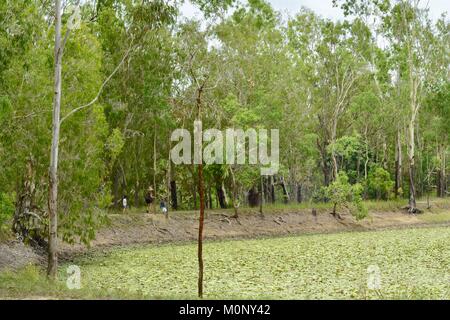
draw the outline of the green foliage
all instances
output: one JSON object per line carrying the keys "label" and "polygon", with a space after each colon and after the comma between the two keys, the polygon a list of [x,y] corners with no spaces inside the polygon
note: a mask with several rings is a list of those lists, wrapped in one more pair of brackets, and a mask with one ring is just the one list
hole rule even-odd
{"label": "green foliage", "polygon": [[333,213],[337,213],[336,210],[340,208],[345,208],[349,209],[352,214],[359,220],[360,220],[366,217],[368,213],[367,209],[363,203],[362,199],[361,194],[363,190],[362,186],[359,184],[350,185],[348,177],[344,172],[341,171],[335,181],[329,186],[325,188],[325,193],[330,202],[333,203],[335,209]]}
{"label": "green foliage", "polygon": [[336,140],[336,142],[329,145],[328,148],[328,152],[335,155],[338,159],[338,167],[349,175],[352,181],[356,181],[356,177],[357,163],[362,161],[362,156],[364,152],[364,146],[359,135],[353,136],[344,136]]}
{"label": "green foliage", "polygon": [[372,197],[374,197],[377,199],[382,199],[387,200],[392,197],[392,193],[394,186],[394,181],[392,181],[390,174],[384,169],[380,167],[376,166],[371,168],[368,177],[367,182],[368,191]]}
{"label": "green foliage", "polygon": [[1,127],[5,127],[7,122],[11,120],[13,110],[12,107],[10,100],[5,96],[0,96],[0,125]]}
{"label": "green foliage", "polygon": [[10,227],[10,225],[6,225],[7,221],[9,223],[13,216],[15,210],[15,206],[14,202],[15,196],[14,194],[7,194],[0,192],[0,231],[5,228]]}
{"label": "green foliage", "polygon": [[[0,5],[0,14],[10,17],[2,22],[2,27],[8,30],[18,22],[20,32],[10,40],[16,53],[7,58],[8,62],[1,73],[7,81],[0,83],[0,165],[3,169],[0,173],[0,187],[8,193],[16,189],[18,181],[22,181],[25,174],[27,159],[31,156],[34,160],[34,171],[36,186],[35,204],[43,210],[47,208],[47,184],[51,122],[53,59],[52,45],[54,40],[53,29],[48,27],[44,16],[38,13],[45,9],[37,2],[7,1],[15,6],[4,8]],[[101,105],[97,104],[90,108],[77,113],[63,122],[61,129],[59,164],[59,209],[60,235],[63,240],[73,242],[78,239],[85,243],[93,239],[95,229],[103,219],[98,208],[105,205],[105,198],[110,200],[110,190],[105,178],[107,171],[105,147],[109,126],[106,120],[104,109]],[[97,38],[86,25],[82,24],[79,29],[71,33],[66,45],[63,63],[63,96],[61,110],[63,117],[75,108],[92,100],[97,93],[103,79],[102,68],[103,53]],[[17,21],[10,20],[12,10],[22,11]],[[32,23],[33,30],[47,30],[47,32],[35,31],[25,34],[27,23]],[[34,20],[20,21],[25,18]],[[20,38],[20,47],[16,41]],[[5,32],[10,38],[11,33]],[[16,4],[22,7],[16,8]]]}
{"label": "green foliage", "polygon": [[192,0],[192,3],[198,6],[202,12],[203,12],[206,17],[211,17],[221,13],[225,11],[234,4],[235,0]]}
{"label": "green foliage", "polygon": [[115,128],[110,135],[107,140],[106,145],[107,152],[112,162],[120,155],[124,146],[125,142],[123,135],[119,129]]}
{"label": "green foliage", "polygon": [[444,140],[450,141],[450,81],[445,82],[440,84],[432,87],[430,93],[426,102],[429,108],[429,109],[433,110],[436,115],[436,117],[433,121],[437,123],[439,132],[442,132]]}
{"label": "green foliage", "polygon": [[[450,115],[448,72],[448,21],[441,19],[433,25],[425,11],[413,8],[410,2],[392,4],[385,0],[337,0],[333,3],[355,19],[344,22],[330,21],[305,8],[287,21],[266,0],[232,1],[191,1],[204,12],[202,19],[181,19],[179,9],[182,2],[111,0],[82,1],[80,28],[71,32],[66,44],[63,60],[62,116],[91,101],[102,90],[95,103],[64,121],[61,128],[59,194],[60,231],[62,240],[90,242],[104,217],[103,209],[118,201],[122,194],[128,194],[134,206],[141,206],[143,190],[154,182],[160,194],[169,194],[167,179],[176,181],[180,208],[195,208],[197,179],[195,166],[173,166],[169,168],[170,135],[175,128],[191,129],[197,113],[199,87],[203,84],[200,98],[204,128],[280,129],[280,173],[288,184],[304,186],[306,199],[312,195],[315,201],[331,201],[352,207],[362,217],[364,210],[354,183],[365,180],[366,195],[371,198],[389,198],[395,166],[394,145],[398,131],[402,150],[406,156],[405,124],[410,112],[410,71],[415,71],[420,89],[416,98],[422,107],[417,117],[416,176],[418,194],[437,183],[437,170],[444,171],[448,166]],[[0,2],[0,155],[0,188],[6,194],[11,195],[25,175],[26,161],[31,155],[35,161],[36,205],[43,209],[47,207],[49,148],[51,137],[54,51],[54,28],[50,23],[53,7],[48,1],[8,0]],[[234,184],[239,190],[239,197],[260,183],[258,166],[231,166],[205,166],[206,187],[211,188],[224,185],[228,196]],[[403,194],[408,194],[406,157],[403,156]],[[334,160],[338,171],[344,171],[349,179],[340,178],[333,183]],[[123,65],[104,87],[103,83],[122,61]],[[63,34],[66,29],[70,13],[67,9],[63,16]],[[378,46],[377,37],[386,39],[385,46]],[[235,175],[236,184],[231,182],[230,168]],[[412,57],[408,56],[407,48],[412,48]],[[375,168],[386,167],[386,172]]]}

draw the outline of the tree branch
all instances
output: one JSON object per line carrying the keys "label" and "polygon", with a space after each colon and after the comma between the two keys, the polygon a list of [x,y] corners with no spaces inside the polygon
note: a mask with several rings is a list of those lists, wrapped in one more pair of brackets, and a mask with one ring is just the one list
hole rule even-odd
{"label": "tree branch", "polygon": [[129,56],[130,52],[132,51],[132,47],[130,47],[126,52],[119,64],[116,67],[113,71],[105,80],[102,84],[95,98],[90,101],[90,102],[86,104],[76,108],[71,111],[65,116],[60,120],[60,125],[68,118],[79,111],[89,107],[93,105],[93,104],[97,102],[103,90],[106,85],[113,77],[118,71],[124,63]]}

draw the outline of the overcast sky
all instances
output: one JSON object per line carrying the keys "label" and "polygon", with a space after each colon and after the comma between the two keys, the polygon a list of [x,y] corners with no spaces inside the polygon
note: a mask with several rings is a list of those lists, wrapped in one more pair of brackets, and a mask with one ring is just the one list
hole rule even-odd
{"label": "overcast sky", "polygon": [[[303,6],[308,7],[320,15],[327,18],[335,19],[335,20],[343,18],[341,10],[332,6],[332,0],[268,0],[276,10],[293,15]],[[440,17],[441,13],[450,11],[450,0],[422,0],[423,7],[424,6],[428,5],[432,19],[436,19]],[[195,9],[188,3],[183,6],[182,11],[185,16],[192,17],[197,14]]]}

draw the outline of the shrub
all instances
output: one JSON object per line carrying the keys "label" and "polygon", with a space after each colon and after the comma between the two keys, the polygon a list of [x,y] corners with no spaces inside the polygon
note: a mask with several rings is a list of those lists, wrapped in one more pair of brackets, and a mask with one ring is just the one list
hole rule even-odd
{"label": "shrub", "polygon": [[392,191],[394,187],[394,183],[391,179],[389,172],[384,169],[380,167],[375,167],[370,170],[368,177],[367,182],[368,191],[371,197],[378,199],[376,200],[382,199],[387,200],[392,197]]}
{"label": "shrub", "polygon": [[314,191],[312,195],[312,202],[317,203],[326,203],[330,201],[330,200],[328,197],[327,191],[327,187],[321,187],[321,188]]}
{"label": "shrub", "polygon": [[337,215],[337,210],[340,208],[347,208],[354,217],[358,220],[360,220],[366,217],[368,213],[368,211],[363,202],[361,195],[363,189],[361,184],[356,184],[352,185],[349,183],[349,179],[345,172],[341,171],[335,181],[329,186],[324,190],[326,190],[327,198],[332,202],[334,206],[333,211],[333,215]]}

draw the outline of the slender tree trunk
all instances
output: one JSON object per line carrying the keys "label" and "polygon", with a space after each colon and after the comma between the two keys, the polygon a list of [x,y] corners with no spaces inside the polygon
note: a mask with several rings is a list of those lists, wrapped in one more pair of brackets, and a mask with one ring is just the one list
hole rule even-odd
{"label": "slender tree trunk", "polygon": [[330,182],[330,177],[331,173],[330,172],[330,168],[328,164],[327,154],[326,147],[326,143],[320,143],[319,139],[317,139],[317,146],[321,156],[321,166],[324,178],[324,184],[325,186],[329,186]]}
{"label": "slender tree trunk", "polygon": [[302,190],[302,186],[303,185],[299,184],[297,186],[297,201],[298,203],[302,203],[303,199]]}
{"label": "slender tree trunk", "polygon": [[212,194],[211,187],[209,187],[208,190],[209,207],[211,209],[213,209],[213,199]]}
{"label": "slender tree trunk", "polygon": [[61,28],[61,0],[55,0],[55,58],[54,81],[54,91],[52,129],[52,139],[49,174],[49,193],[48,197],[49,221],[49,232],[48,265],[47,273],[50,278],[55,279],[57,278],[58,259],[58,250],[57,225],[58,219],[57,215],[58,184],[58,155],[60,128],[61,91],[62,55]]}
{"label": "slender tree trunk", "polygon": [[442,190],[443,197],[445,197],[447,193],[447,182],[446,163],[446,150],[444,146],[442,153],[442,165],[441,169],[442,181],[441,179],[442,187],[443,192]]}
{"label": "slender tree trunk", "polygon": [[225,192],[222,184],[216,188],[216,189],[219,201],[220,206],[222,209],[226,209],[227,207]]}
{"label": "slender tree trunk", "polygon": [[366,125],[365,132],[365,154],[364,171],[364,177],[366,181],[368,177],[368,164],[370,159],[369,156],[369,146],[367,134],[368,128]]}
{"label": "slender tree trunk", "polygon": [[[438,197],[442,197],[442,189],[441,191],[442,183],[442,179],[441,174],[442,164],[441,162],[441,166],[437,172],[436,181],[436,196]],[[440,146],[437,138],[436,140],[437,145],[436,150],[436,157],[441,161],[442,161],[441,157]]]}
{"label": "slender tree trunk", "polygon": [[273,176],[269,176],[269,178],[270,200],[272,204],[276,202],[275,188],[274,185],[274,178]]}
{"label": "slender tree trunk", "polygon": [[442,198],[445,197],[446,193],[446,174],[445,169],[446,165],[445,152],[445,147],[441,145],[438,148],[438,157],[440,160],[440,167],[437,174],[437,196]]}
{"label": "slender tree trunk", "polygon": [[437,173],[436,193],[437,197],[443,197],[442,182],[442,174],[440,169]]}
{"label": "slender tree trunk", "polygon": [[396,198],[399,196],[399,191],[402,186],[402,153],[401,138],[401,134],[399,129],[398,128],[396,137],[395,158],[395,191],[394,189]]}
{"label": "slender tree trunk", "polygon": [[259,204],[259,192],[258,192],[256,187],[252,187],[249,191],[248,198],[249,206],[253,208],[257,207]]}
{"label": "slender tree trunk", "polygon": [[219,201],[217,193],[215,193],[215,200],[217,206],[219,203]]}
{"label": "slender tree trunk", "polygon": [[[416,213],[417,210],[416,205],[416,197],[415,174],[415,140],[416,136],[415,133],[416,119],[419,109],[418,98],[417,100],[418,92],[418,86],[420,82],[419,75],[416,76],[415,72],[415,68],[413,48],[413,44],[414,40],[410,34],[406,36],[410,36],[406,45],[408,53],[408,60],[407,60],[409,72],[409,102],[410,106],[409,131],[408,151],[409,169],[409,183],[410,187],[409,196],[409,213]],[[405,11],[403,13],[403,17],[405,25],[407,24]]]}
{"label": "slender tree trunk", "polygon": [[260,213],[262,216],[263,212],[264,198],[264,190],[263,177],[261,174],[260,179]]}
{"label": "slender tree trunk", "polygon": [[134,206],[137,208],[141,207],[140,206],[140,194],[139,190],[140,190],[139,180],[136,180],[135,187],[134,202]]}
{"label": "slender tree trunk", "polygon": [[409,130],[409,156],[408,154],[409,160],[409,184],[410,188],[409,193],[409,213],[415,213],[416,209],[416,194],[414,176],[415,178],[415,144],[414,140],[415,136],[415,121],[413,116],[410,121]]}
{"label": "slender tree trunk", "polygon": [[194,181],[193,190],[192,188],[193,198],[193,204],[194,210],[197,210],[198,209],[197,202],[197,190],[199,186],[198,185],[196,182],[197,181]]}
{"label": "slender tree trunk", "polygon": [[177,189],[177,187],[176,180],[171,180],[170,184],[171,200],[172,209],[175,210],[179,209],[178,208]]}
{"label": "slender tree trunk", "polygon": [[[386,141],[383,141],[383,169],[387,170],[388,168],[388,154],[387,145]],[[383,138],[386,139],[386,137]]]}
{"label": "slender tree trunk", "polygon": [[283,200],[285,204],[288,204],[290,200],[289,194],[288,192],[284,178],[285,177],[281,177],[280,182],[283,192]]}
{"label": "slender tree trunk", "polygon": [[[333,119],[333,124],[331,136],[331,143],[333,146],[332,151],[333,171],[333,180],[335,180],[337,178],[338,174],[338,167],[337,158],[334,149],[334,144],[336,143],[337,127],[337,118]],[[336,118],[337,116],[337,112],[336,114]]]}
{"label": "slender tree trunk", "polygon": [[171,147],[171,141],[169,141],[169,146],[168,161],[168,165],[166,181],[167,190],[166,197],[165,201],[167,202],[166,204],[167,210],[166,214],[166,218],[168,218],[171,199],[171,178],[172,174],[171,161],[171,155],[170,151]]}
{"label": "slender tree trunk", "polygon": [[135,154],[134,152],[135,158],[135,164],[133,170],[134,168],[135,174],[135,180],[136,178],[135,184],[134,203],[134,207],[139,208],[141,204],[140,189],[140,174],[139,162],[141,151],[142,146],[142,142],[140,138],[137,138],[135,142]]}
{"label": "slender tree trunk", "polygon": [[237,186],[233,169],[231,166],[230,168],[229,168],[232,179],[232,185],[233,190],[232,191],[233,197],[232,201],[233,201],[234,214],[234,218],[238,218],[238,206],[239,208],[238,201],[238,193]]}
{"label": "slender tree trunk", "polygon": [[119,207],[119,202],[120,198],[119,194],[120,176],[119,177],[120,173],[117,169],[114,173],[113,194],[114,192],[114,208],[118,209]]}
{"label": "slender tree trunk", "polygon": [[268,203],[270,201],[270,197],[268,196],[270,196],[268,184],[268,178],[267,178],[263,176],[262,175],[264,190],[264,195],[265,203]]}
{"label": "slender tree trunk", "polygon": [[205,205],[204,198],[203,172],[203,164],[199,164],[198,171],[199,182],[198,187],[199,187],[200,205],[199,231],[198,236],[198,261],[199,265],[198,284],[198,295],[201,299],[203,296],[203,275],[204,271],[203,258],[203,238],[204,216]]}
{"label": "slender tree trunk", "polygon": [[156,118],[154,114],[154,119],[155,119],[154,123],[153,152],[153,187],[155,195],[155,198],[153,202],[153,213],[156,214],[157,190],[156,182],[157,168],[157,164],[156,166],[157,160],[157,152],[156,148],[157,134],[157,127]]}
{"label": "slender tree trunk", "polygon": [[[199,222],[198,245],[198,263],[199,267],[198,278],[198,294],[199,298],[203,298],[203,282],[204,274],[203,251],[203,230],[204,226],[205,206],[204,184],[203,175],[203,161],[201,161],[198,167],[198,188],[200,200],[200,213]],[[202,101],[203,85],[198,90],[198,94],[196,99],[198,114],[198,121],[201,121],[202,117],[201,107]]]}

